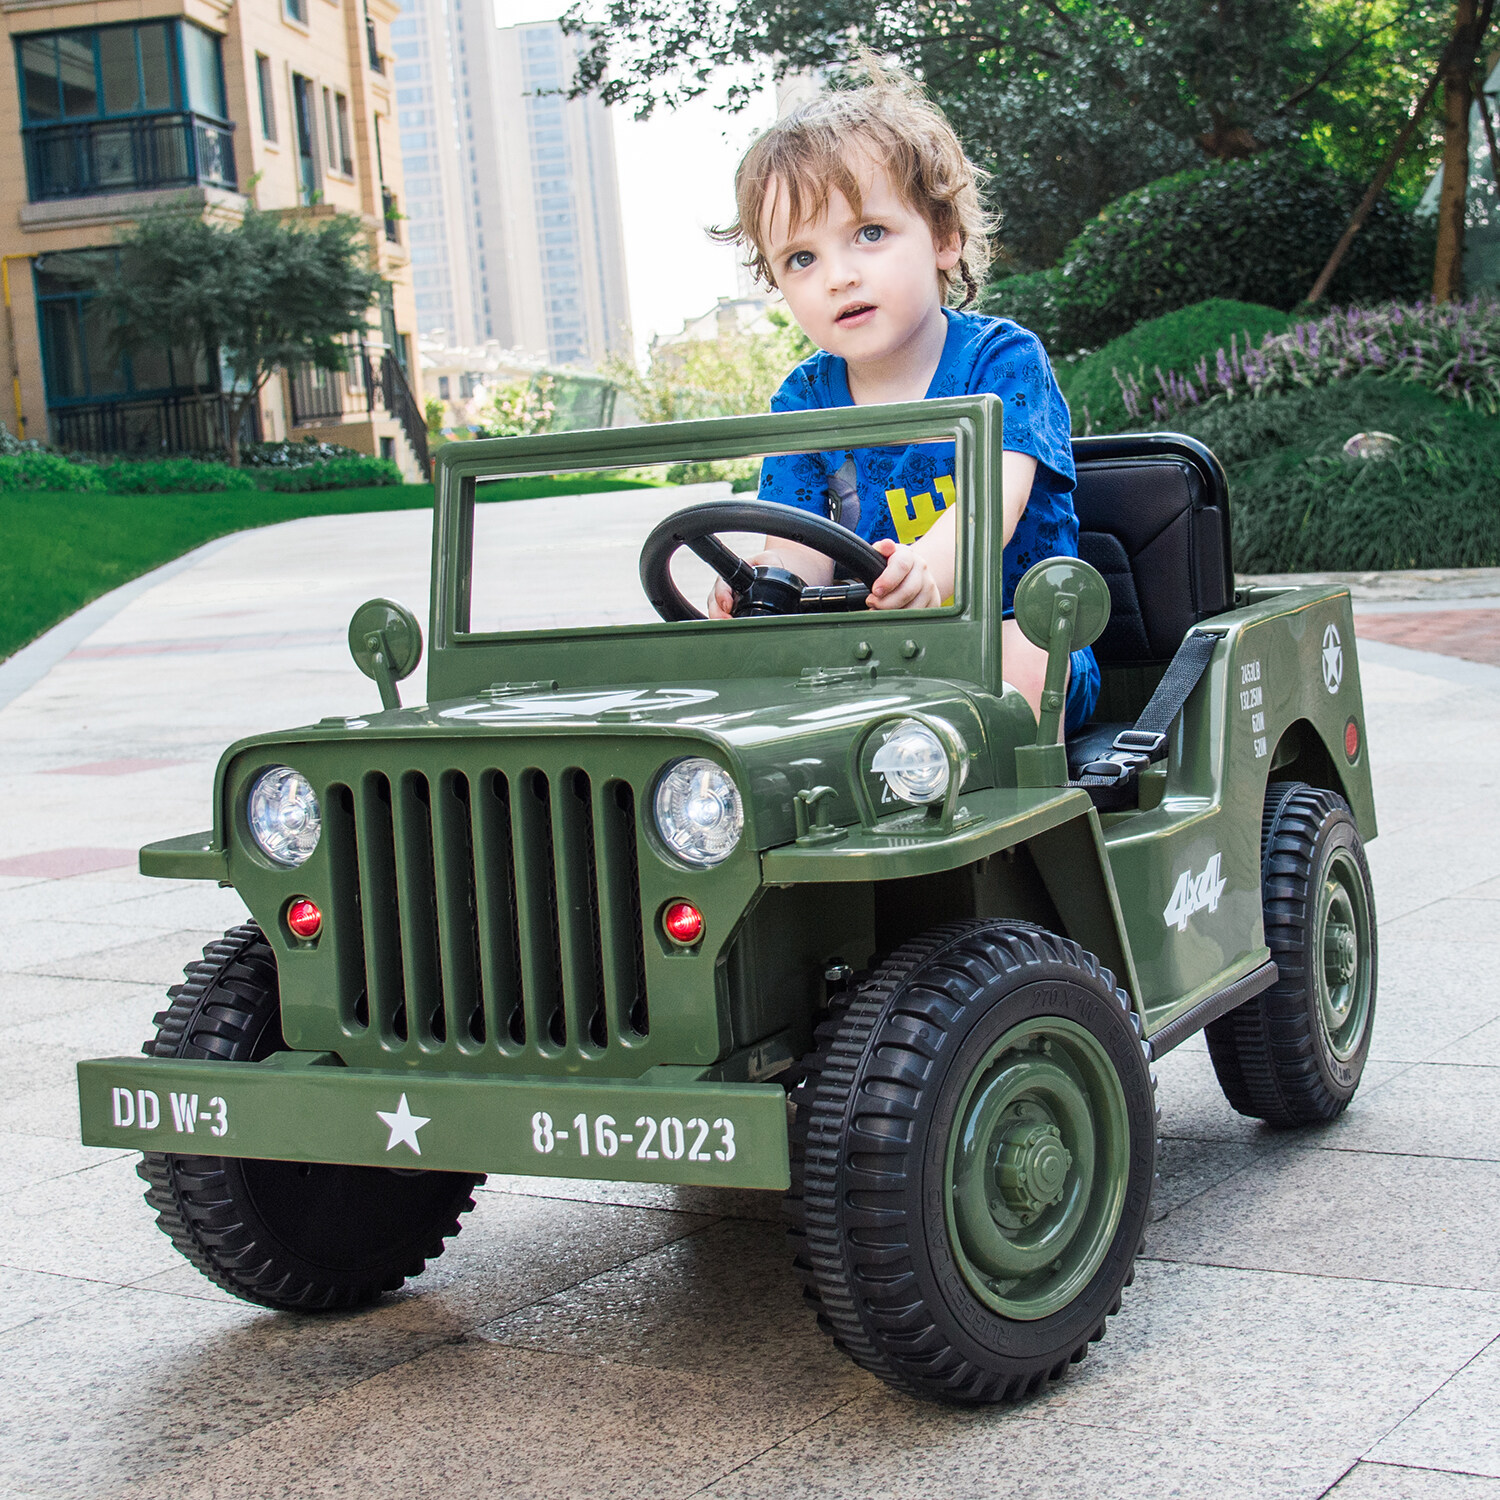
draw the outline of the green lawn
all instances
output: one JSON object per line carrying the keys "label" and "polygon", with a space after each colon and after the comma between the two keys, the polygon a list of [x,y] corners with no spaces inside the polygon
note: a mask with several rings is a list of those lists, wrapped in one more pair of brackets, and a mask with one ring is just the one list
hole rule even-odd
{"label": "green lawn", "polygon": [[[431,507],[433,491],[429,484],[308,493],[232,492],[179,495],[116,495],[0,492],[0,661],[93,599],[209,541],[234,532],[303,517]],[[482,498],[493,501],[641,486],[642,481],[557,479],[544,477],[486,484]]]}

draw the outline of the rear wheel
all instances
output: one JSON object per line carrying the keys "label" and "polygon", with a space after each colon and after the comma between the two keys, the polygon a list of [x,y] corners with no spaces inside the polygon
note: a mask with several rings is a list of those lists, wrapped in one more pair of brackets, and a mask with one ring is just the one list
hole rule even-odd
{"label": "rear wheel", "polygon": [[[205,1276],[241,1298],[275,1308],[330,1309],[366,1304],[424,1270],[426,1260],[442,1253],[446,1238],[459,1232],[459,1216],[472,1207],[473,1175],[324,1164],[146,1153],[137,1170],[148,1185],[146,1200],[178,1250]],[[157,1036],[142,1048],[147,1055],[252,1063],[284,1048],[279,1019],[279,990],[274,956],[258,926],[246,923],[205,948],[203,958],[187,965],[184,982],[168,991],[170,1007],[156,1017]]]}
{"label": "rear wheel", "polygon": [[1331,1120],[1344,1111],[1358,1086],[1370,1045],[1377,988],[1377,948],[1373,892],[1362,843],[1349,806],[1338,794],[1301,783],[1274,783],[1266,791],[1262,843],[1262,893],[1266,941],[1280,974],[1275,986],[1211,1024],[1205,1032],[1210,1054],[1225,1097],[1238,1112],[1281,1127]]}
{"label": "rear wheel", "polygon": [[1148,1211],[1156,1158],[1154,1086],[1130,1003],[1098,961],[1067,940],[1025,924],[988,921],[944,926],[897,952],[824,1028],[794,1095],[793,1178],[788,1201],[797,1268],[824,1327],[852,1358],[890,1383],[917,1394],[970,1403],[1016,1399],[1059,1375],[1100,1337],[1131,1277]]}

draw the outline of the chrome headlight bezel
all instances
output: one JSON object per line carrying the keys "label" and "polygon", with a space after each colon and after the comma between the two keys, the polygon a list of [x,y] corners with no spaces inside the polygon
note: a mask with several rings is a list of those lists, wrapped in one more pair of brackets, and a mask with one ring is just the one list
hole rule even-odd
{"label": "chrome headlight bezel", "polygon": [[[701,756],[684,756],[666,765],[658,774],[652,794],[652,820],[657,838],[669,857],[690,869],[708,869],[720,865],[736,851],[744,832],[744,801],[731,774],[716,762]],[[701,806],[696,814],[689,809],[690,801],[704,798],[716,804],[719,812],[712,823],[706,821],[710,808]]]}
{"label": "chrome headlight bezel", "polygon": [[280,869],[296,869],[305,864],[315,851],[321,839],[321,809],[315,792],[305,776],[290,766],[281,764],[267,767],[253,777],[245,802],[246,825],[253,845],[262,856]]}

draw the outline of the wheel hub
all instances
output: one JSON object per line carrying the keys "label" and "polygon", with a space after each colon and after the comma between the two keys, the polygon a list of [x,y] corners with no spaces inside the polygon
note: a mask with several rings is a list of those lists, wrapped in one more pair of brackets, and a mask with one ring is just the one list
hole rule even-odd
{"label": "wheel hub", "polygon": [[1337,984],[1346,983],[1354,973],[1358,960],[1358,949],[1356,936],[1353,927],[1341,923],[1330,922],[1326,928],[1324,949],[1325,965],[1330,982]]}
{"label": "wheel hub", "polygon": [[1005,1204],[1025,1222],[1029,1222],[1045,1208],[1061,1200],[1073,1158],[1063,1143],[1057,1127],[1051,1123],[1022,1121],[1011,1127],[1002,1138],[996,1169],[996,1180]]}

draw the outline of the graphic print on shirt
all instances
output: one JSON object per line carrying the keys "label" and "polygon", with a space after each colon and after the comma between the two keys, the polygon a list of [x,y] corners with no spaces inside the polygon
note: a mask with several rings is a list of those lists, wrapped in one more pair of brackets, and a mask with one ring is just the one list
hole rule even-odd
{"label": "graphic print on shirt", "polygon": [[887,489],[885,496],[898,541],[904,545],[910,545],[926,534],[941,514],[956,502],[956,485],[952,475],[940,475],[934,479],[933,487],[937,492],[937,499],[930,493],[919,493],[909,497],[903,488]]}

